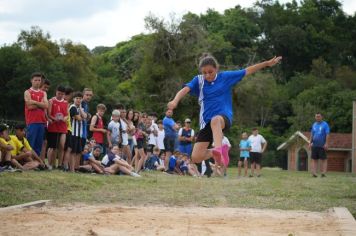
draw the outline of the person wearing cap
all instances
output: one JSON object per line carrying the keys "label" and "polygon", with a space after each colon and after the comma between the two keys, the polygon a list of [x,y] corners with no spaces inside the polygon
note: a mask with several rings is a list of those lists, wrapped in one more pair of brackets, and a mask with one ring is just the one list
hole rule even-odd
{"label": "person wearing cap", "polygon": [[109,123],[108,126],[107,134],[108,146],[110,150],[113,146],[114,145],[118,145],[122,142],[121,133],[120,112],[120,111],[116,109],[112,111],[112,119]]}
{"label": "person wearing cap", "polygon": [[190,157],[191,156],[192,148],[192,142],[194,139],[195,134],[193,129],[191,127],[191,120],[188,118],[186,118],[184,123],[184,127],[180,128],[178,132],[179,146],[179,151],[186,154]]}
{"label": "person wearing cap", "polygon": [[1,168],[0,169],[1,171],[6,170],[12,170],[11,163],[11,151],[15,150],[13,149],[15,148],[4,139],[8,139],[8,126],[4,124],[0,124],[0,152],[1,150],[0,163],[1,163],[3,167]]}

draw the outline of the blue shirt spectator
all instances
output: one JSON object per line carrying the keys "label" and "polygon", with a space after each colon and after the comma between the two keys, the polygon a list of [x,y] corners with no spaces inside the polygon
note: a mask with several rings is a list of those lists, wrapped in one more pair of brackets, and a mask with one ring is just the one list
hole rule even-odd
{"label": "blue shirt spectator", "polygon": [[176,133],[175,126],[176,124],[172,117],[170,117],[166,115],[163,120],[163,124],[165,133],[165,137],[171,138],[175,138],[177,135],[177,131]]}
{"label": "blue shirt spectator", "polygon": [[324,147],[326,140],[327,135],[330,133],[330,129],[328,124],[324,121],[319,121],[321,122],[316,122],[312,125],[311,134],[312,145],[315,147]]}
{"label": "blue shirt spectator", "polygon": [[[251,143],[247,138],[246,140],[242,139],[240,142],[239,146],[241,150],[242,149],[251,148]],[[247,150],[242,150],[244,151],[240,151],[240,157],[250,158],[249,157],[249,151]]]}

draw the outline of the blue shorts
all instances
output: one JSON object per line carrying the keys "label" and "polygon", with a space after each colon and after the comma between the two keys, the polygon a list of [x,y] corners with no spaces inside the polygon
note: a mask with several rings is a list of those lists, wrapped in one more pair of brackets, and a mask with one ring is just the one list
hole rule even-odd
{"label": "blue shorts", "polygon": [[41,151],[45,133],[45,124],[43,123],[32,123],[27,126],[27,138],[29,142],[30,145],[36,153],[36,154],[40,156]]}
{"label": "blue shorts", "polygon": [[182,145],[181,143],[179,146],[179,150],[181,153],[185,153],[186,154],[190,157],[192,152],[192,144],[190,143],[188,144]]}
{"label": "blue shorts", "polygon": [[188,171],[188,167],[186,166],[182,166],[181,168],[180,166],[180,170],[184,173],[184,172],[187,173]]}

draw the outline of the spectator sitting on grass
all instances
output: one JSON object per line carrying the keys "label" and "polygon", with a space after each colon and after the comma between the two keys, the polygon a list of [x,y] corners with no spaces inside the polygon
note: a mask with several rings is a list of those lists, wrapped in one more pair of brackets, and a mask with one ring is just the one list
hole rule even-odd
{"label": "spectator sitting on grass", "polygon": [[4,138],[8,136],[7,129],[8,129],[7,125],[3,124],[0,124],[0,149],[1,153],[0,158],[0,163],[2,167],[1,166],[0,171],[13,171],[13,169],[11,165],[11,151],[14,150],[13,146],[8,143]]}
{"label": "spectator sitting on grass", "polygon": [[209,162],[210,165],[213,172],[214,173],[211,175],[216,176],[220,177],[223,176],[224,172],[225,171],[221,168],[223,167],[212,162]]}
{"label": "spectator sitting on grass", "polygon": [[145,170],[155,170],[164,171],[165,169],[164,162],[161,162],[159,157],[160,151],[159,147],[157,146],[156,145],[153,149],[153,155],[151,155],[148,159],[145,164]]}
{"label": "spectator sitting on grass", "polygon": [[104,167],[99,160],[102,149],[100,145],[96,145],[93,149],[92,153],[89,155],[83,155],[83,157],[84,165],[83,165],[79,167],[79,171],[84,172],[95,172],[100,174],[104,174]]}
{"label": "spectator sitting on grass", "polygon": [[23,146],[23,152],[29,152],[32,154],[31,157],[34,161],[36,161],[40,163],[39,167],[40,169],[44,169],[46,167],[44,162],[42,160],[32,148],[29,143],[29,142],[26,137],[26,134],[25,129],[26,125],[24,124],[19,124],[15,126],[15,134],[17,139]]}
{"label": "spectator sitting on grass", "polygon": [[121,173],[129,175],[135,177],[141,177],[141,176],[134,172],[132,167],[129,163],[119,156],[120,150],[118,146],[119,145],[113,145],[110,151],[103,157],[102,164],[102,165],[105,166],[104,172],[108,174],[114,174]]}
{"label": "spectator sitting on grass", "polygon": [[187,175],[189,171],[189,167],[188,169],[189,164],[188,159],[188,155],[186,153],[182,153],[180,156],[179,163],[179,168],[183,175]]}
{"label": "spectator sitting on grass", "polygon": [[181,164],[180,157],[181,153],[178,151],[174,151],[173,155],[169,158],[168,167],[167,173],[172,174],[177,174],[182,175],[182,173],[180,169],[180,162]]}
{"label": "spectator sitting on grass", "polygon": [[88,161],[91,154],[91,152],[88,144],[87,143],[84,147],[82,154],[82,158],[83,162],[84,165],[88,165],[89,163],[89,161]]}
{"label": "spectator sitting on grass", "polygon": [[187,163],[188,169],[188,174],[194,177],[201,177],[201,175],[197,168],[197,166],[193,163],[192,162],[188,155],[187,154],[183,154],[183,160]]}
{"label": "spectator sitting on grass", "polygon": [[166,152],[163,150],[164,151],[160,150],[159,159],[159,164],[164,166],[166,157]]}
{"label": "spectator sitting on grass", "polygon": [[[8,131],[8,127],[5,125],[1,127],[0,128],[0,141],[2,144],[2,146],[7,146],[4,150],[5,156],[4,155],[5,164],[7,165],[11,164],[8,162],[10,161],[12,165],[21,170],[31,170],[37,168],[40,164],[39,162],[35,161],[33,161],[31,152],[26,150],[23,150],[24,148],[23,144],[18,140],[16,136],[12,135],[9,135]],[[8,146],[9,144],[12,148],[12,149]],[[7,148],[7,153],[6,151]]]}

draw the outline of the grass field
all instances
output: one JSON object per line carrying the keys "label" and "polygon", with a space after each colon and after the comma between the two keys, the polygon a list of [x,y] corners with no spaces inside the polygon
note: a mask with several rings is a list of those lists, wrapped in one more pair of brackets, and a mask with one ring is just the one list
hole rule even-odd
{"label": "grass field", "polygon": [[231,168],[228,173],[228,178],[196,178],[181,176],[173,176],[156,172],[143,172],[143,178],[134,178],[126,176],[106,176],[86,174],[76,174],[64,173],[59,171],[45,172],[0,173],[0,203],[1,207],[43,199],[51,199],[56,204],[80,203],[97,204],[114,202],[129,206],[144,205],[184,206],[225,207],[269,208],[273,209],[322,211],[332,207],[347,207],[356,218],[356,176],[344,173],[328,173],[327,178],[312,178],[308,172],[293,172],[270,169],[263,169],[261,178],[236,178],[237,169]]}

